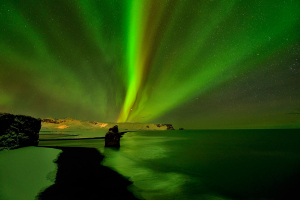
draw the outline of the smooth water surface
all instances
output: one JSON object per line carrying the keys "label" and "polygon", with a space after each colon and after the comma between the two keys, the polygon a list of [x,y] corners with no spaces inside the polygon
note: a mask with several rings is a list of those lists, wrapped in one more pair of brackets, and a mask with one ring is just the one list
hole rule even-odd
{"label": "smooth water surface", "polygon": [[121,145],[120,149],[112,148],[104,148],[104,139],[45,142],[39,144],[49,146],[92,147],[96,148],[105,155],[105,159],[102,163],[133,181],[133,185],[129,188],[137,197],[147,199],[208,199],[218,200],[237,199],[241,200],[292,199],[292,195],[299,195],[300,185],[300,135],[299,130],[192,130],[174,131],[162,131],[128,132],[121,139]]}
{"label": "smooth water surface", "polygon": [[57,169],[56,164],[53,162],[59,154],[60,154],[61,150],[49,148],[33,147],[25,147],[19,149],[0,151],[0,200],[25,200],[34,199],[40,191],[45,189],[54,183]]}
{"label": "smooth water surface", "polygon": [[129,177],[135,183],[131,190],[138,195],[146,199],[286,199],[298,192],[300,180],[300,136],[297,130],[205,130],[201,131],[170,131],[136,132],[126,133],[121,140],[121,149],[107,148],[100,148],[101,152],[105,154],[106,158],[103,164],[111,167],[125,176]]}

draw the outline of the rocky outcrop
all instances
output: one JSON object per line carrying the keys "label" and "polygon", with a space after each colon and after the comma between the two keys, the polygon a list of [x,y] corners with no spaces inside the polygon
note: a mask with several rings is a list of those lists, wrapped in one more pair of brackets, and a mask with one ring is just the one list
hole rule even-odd
{"label": "rocky outcrop", "polygon": [[41,128],[41,120],[29,116],[21,115],[16,115],[5,113],[0,113],[0,150],[6,149],[10,149],[28,146],[37,146],[39,142],[39,132]]}
{"label": "rocky outcrop", "polygon": [[164,124],[167,126],[167,130],[175,130],[172,125],[173,124]]}
{"label": "rocky outcrop", "polygon": [[157,127],[161,127],[166,126],[167,128],[167,130],[175,130],[172,125],[173,124],[156,124]]}
{"label": "rocky outcrop", "polygon": [[113,126],[115,127],[109,128],[109,132],[110,131],[114,133],[119,133],[118,126],[117,125]]}
{"label": "rocky outcrop", "polygon": [[110,127],[113,127],[114,125],[118,125],[118,130],[119,128],[120,132],[127,130],[128,131],[134,131],[151,130],[149,131],[156,130],[172,130],[172,125],[170,124],[158,124],[130,123],[111,123],[92,121],[83,120],[79,120],[71,118],[57,119],[53,118],[48,118],[41,119],[42,121],[42,126],[41,131],[55,130],[59,131],[63,130],[60,128],[64,125],[68,126],[70,131],[71,130],[76,130],[80,129],[89,130],[106,130]]}
{"label": "rocky outcrop", "polygon": [[44,118],[46,119],[41,119],[41,122],[48,123],[58,124],[66,122],[66,120],[53,119],[49,118]]}
{"label": "rocky outcrop", "polygon": [[110,128],[108,133],[106,133],[105,138],[105,147],[120,147],[120,139],[121,135],[118,131],[118,127],[116,124],[114,127]]}

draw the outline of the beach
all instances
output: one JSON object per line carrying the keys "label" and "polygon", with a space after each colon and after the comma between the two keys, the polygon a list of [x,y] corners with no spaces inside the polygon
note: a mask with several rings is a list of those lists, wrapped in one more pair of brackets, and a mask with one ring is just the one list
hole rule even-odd
{"label": "beach", "polygon": [[58,149],[38,147],[25,147],[19,149],[9,150],[0,152],[0,199],[7,200],[20,199],[34,199],[40,191],[44,190],[55,182],[56,173],[57,169],[57,165],[53,162],[62,151]]}
{"label": "beach", "polygon": [[123,198],[130,199],[136,199],[131,192],[127,190],[127,187],[132,184],[129,180],[118,173],[100,164],[105,157],[95,148],[77,147],[59,147],[60,143],[52,140],[52,144],[59,145],[54,147],[28,147],[7,151],[0,152],[0,178],[1,176],[0,189],[1,199],[10,200],[22,199],[26,200],[31,199],[47,200],[54,199],[99,199],[100,197],[106,199],[119,199]]}
{"label": "beach", "polygon": [[[17,161],[18,157],[13,156],[14,152],[24,154],[29,149],[34,150],[27,153],[29,174],[13,181],[7,181],[10,185],[6,187],[6,195],[18,195],[27,187],[32,188],[31,196],[37,195],[40,199],[58,199],[62,197],[66,199],[88,199],[108,197],[119,199],[108,195],[115,194],[121,194],[130,198],[147,199],[151,200],[162,199],[245,200],[281,200],[290,199],[297,194],[300,186],[300,150],[299,145],[300,139],[297,129],[288,129],[284,130],[195,130],[173,131],[153,131],[127,132],[121,139],[121,148],[104,148],[104,139],[64,140],[58,140],[40,141],[39,147],[28,147],[0,153],[0,157]],[[27,184],[37,176],[36,167],[43,167],[43,173],[38,176],[37,182],[49,181],[34,189],[34,184]],[[41,161],[45,162],[43,166],[35,166]],[[36,156],[33,152],[38,152],[43,155]],[[4,199],[19,199],[13,196]],[[17,193],[10,194],[10,191],[20,191]],[[5,165],[8,169],[9,162]]]}

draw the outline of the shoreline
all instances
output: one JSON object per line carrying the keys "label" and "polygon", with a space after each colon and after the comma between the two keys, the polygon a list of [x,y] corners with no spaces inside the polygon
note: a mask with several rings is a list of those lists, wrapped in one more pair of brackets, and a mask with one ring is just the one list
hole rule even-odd
{"label": "shoreline", "polygon": [[138,199],[126,188],[133,183],[115,171],[101,164],[105,156],[100,153],[96,148],[78,147],[46,147],[49,148],[54,148],[62,151],[59,155],[55,162],[58,168],[56,174],[55,183],[37,195],[39,200],[62,199],[96,199],[101,197],[107,199]]}
{"label": "shoreline", "polygon": [[105,139],[105,137],[90,137],[88,138],[64,138],[50,139],[39,139],[39,141],[54,141],[69,140],[80,140],[95,139]]}
{"label": "shoreline", "polygon": [[82,199],[131,199],[136,200],[137,198],[128,190],[127,186],[134,187],[133,183],[127,178],[108,167],[101,165],[105,157],[97,148],[91,147],[66,147],[53,144],[50,146],[27,147],[6,151],[0,152],[0,176],[2,180],[0,183],[0,192],[2,197],[7,200],[20,199],[29,199],[44,200],[61,199],[65,200]]}
{"label": "shoreline", "polygon": [[[105,137],[79,137],[75,138],[76,137],[72,138],[48,138],[50,139],[43,138],[38,140],[41,141],[53,141],[70,140],[78,140],[95,139],[105,139]],[[79,136],[77,135],[61,134],[42,134],[40,135],[52,136],[65,137],[63,136],[67,137],[74,136]],[[119,133],[121,136],[122,137],[125,133],[130,132],[136,132],[134,131],[122,131],[124,132],[119,132]]]}
{"label": "shoreline", "polygon": [[57,158],[61,151],[59,149],[40,147],[30,146],[0,152],[0,175],[1,179],[0,184],[0,193],[1,198],[8,200],[21,199],[34,199],[41,191],[50,186],[54,183],[56,173],[57,165],[53,161]]}

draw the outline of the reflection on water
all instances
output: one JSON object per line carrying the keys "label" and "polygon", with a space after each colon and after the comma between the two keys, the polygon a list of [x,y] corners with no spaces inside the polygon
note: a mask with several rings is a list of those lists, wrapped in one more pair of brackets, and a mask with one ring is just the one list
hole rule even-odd
{"label": "reflection on water", "polygon": [[48,187],[54,183],[53,175],[55,177],[57,167],[53,162],[57,156],[61,151],[57,149],[34,147],[26,147],[7,151],[0,151],[0,199],[3,200],[30,199],[35,199],[35,197],[39,192],[39,191]]}
{"label": "reflection on water", "polygon": [[121,145],[120,149],[110,148],[104,148],[104,140],[90,140],[68,141],[45,142],[40,144],[49,145],[97,148],[105,157],[103,164],[130,178],[133,184],[128,188],[141,198],[148,199],[190,199],[219,200],[246,199],[267,200],[292,199],[293,195],[297,195],[300,188],[300,139],[299,130],[208,130],[190,131],[186,130],[182,131],[127,132],[121,140]]}
{"label": "reflection on water", "polygon": [[99,148],[106,158],[103,164],[111,167],[123,175],[130,177],[136,187],[131,190],[140,194],[146,199],[269,199],[286,199],[298,190],[299,186],[300,149],[298,145],[300,140],[295,131],[283,131],[245,130],[243,131],[176,131],[127,133],[121,140],[121,149],[105,148]]}
{"label": "reflection on water", "polygon": [[142,192],[142,197],[146,199],[150,199],[152,198],[157,199],[158,196],[166,197],[168,196],[173,197],[176,193],[180,193],[180,186],[184,184],[189,177],[183,174],[178,173],[174,172],[160,171],[158,166],[153,165],[151,162],[152,159],[166,158],[167,155],[164,147],[155,146],[152,150],[149,146],[142,149],[138,153],[129,149],[123,150],[118,150],[107,148],[104,150],[106,158],[104,164],[104,165],[112,167],[120,173],[131,178],[129,179],[134,181],[134,185],[138,186],[131,189],[134,193],[139,194]]}

